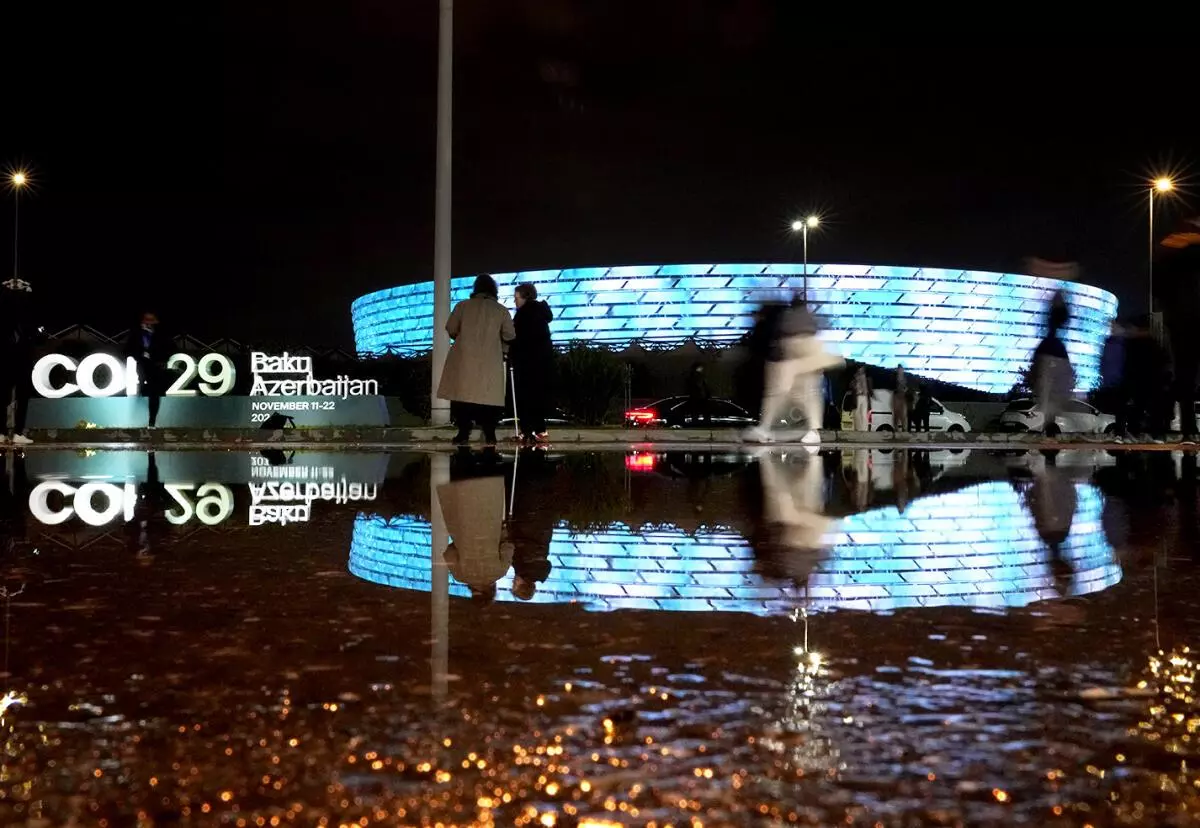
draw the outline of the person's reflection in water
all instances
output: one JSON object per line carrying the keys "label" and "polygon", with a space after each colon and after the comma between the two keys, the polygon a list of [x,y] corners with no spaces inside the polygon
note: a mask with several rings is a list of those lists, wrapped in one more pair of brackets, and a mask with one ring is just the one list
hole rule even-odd
{"label": "person's reflection in water", "polygon": [[866,511],[870,508],[871,500],[872,474],[871,468],[872,464],[871,453],[870,449],[854,449],[854,476],[855,480],[854,499],[854,506],[857,511]]}
{"label": "person's reflection in water", "polygon": [[513,544],[508,540],[505,522],[506,513],[504,467],[497,463],[498,455],[493,452],[475,453],[465,449],[457,452],[451,461],[451,482],[437,486],[437,495],[450,540],[444,558],[454,578],[469,588],[473,600],[484,605],[490,604],[496,597],[498,581],[507,574],[513,559]]}
{"label": "person's reflection in water", "polygon": [[792,581],[799,586],[806,586],[810,576],[822,560],[825,549],[824,537],[835,521],[824,515],[824,465],[821,458],[804,452],[800,454],[759,453],[759,467],[762,490],[762,518],[752,539],[757,568],[766,577]]}
{"label": "person's reflection in water", "polygon": [[155,452],[147,452],[147,470],[145,482],[139,486],[134,511],[134,518],[129,525],[130,544],[136,555],[137,560],[144,565],[152,564],[154,548],[159,537],[166,533],[165,520],[166,498],[165,488],[160,481]]}
{"label": "person's reflection in water", "polygon": [[535,596],[538,584],[547,580],[552,570],[549,554],[556,519],[553,509],[554,502],[552,488],[554,465],[541,450],[521,450],[512,484],[512,513],[508,527],[508,535],[513,547],[513,565],[514,577],[511,590],[513,596],[522,601],[529,601]]}
{"label": "person's reflection in water", "polygon": [[29,493],[25,471],[25,458],[21,452],[6,452],[4,462],[0,467],[4,477],[0,481],[0,552],[9,552],[26,539],[26,504]]}
{"label": "person's reflection in water", "polygon": [[896,505],[899,512],[903,513],[906,509],[911,500],[909,458],[907,449],[899,449],[894,452],[892,459],[893,487]]}
{"label": "person's reflection in water", "polygon": [[1163,451],[1141,452],[1115,451],[1116,465],[1097,470],[1095,480],[1106,497],[1101,521],[1107,538],[1124,563],[1134,563],[1134,557],[1147,555],[1161,546],[1164,525],[1172,518],[1170,490],[1175,485],[1175,470],[1171,453]]}
{"label": "person's reflection in water", "polygon": [[1074,579],[1074,568],[1064,553],[1063,547],[1070,533],[1077,504],[1077,496],[1074,483],[1056,467],[1058,450],[1047,450],[1032,456],[1033,483],[1026,494],[1026,502],[1033,519],[1035,528],[1050,552],[1049,566],[1054,580],[1055,590],[1063,597],[1068,596]]}

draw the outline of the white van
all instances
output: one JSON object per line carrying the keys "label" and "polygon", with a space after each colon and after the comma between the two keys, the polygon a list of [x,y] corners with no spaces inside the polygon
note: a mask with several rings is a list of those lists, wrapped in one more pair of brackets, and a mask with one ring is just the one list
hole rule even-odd
{"label": "white van", "polygon": [[[870,431],[894,432],[892,406],[892,390],[877,389],[872,392],[870,406],[868,412],[868,427]],[[969,423],[964,416],[947,408],[935,398],[931,398],[929,426],[931,432],[963,433],[971,431]],[[855,407],[855,395],[849,391],[843,398],[841,409],[841,427],[843,431],[853,430],[853,418]]]}

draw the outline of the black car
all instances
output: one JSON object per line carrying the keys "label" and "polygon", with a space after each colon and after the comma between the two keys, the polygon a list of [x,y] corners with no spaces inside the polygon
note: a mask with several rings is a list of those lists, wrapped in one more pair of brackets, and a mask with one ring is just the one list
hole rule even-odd
{"label": "black car", "polygon": [[625,425],[630,427],[685,428],[742,428],[754,425],[758,422],[745,409],[729,400],[716,398],[695,402],[686,396],[676,396],[663,399],[649,405],[631,409],[625,413]]}

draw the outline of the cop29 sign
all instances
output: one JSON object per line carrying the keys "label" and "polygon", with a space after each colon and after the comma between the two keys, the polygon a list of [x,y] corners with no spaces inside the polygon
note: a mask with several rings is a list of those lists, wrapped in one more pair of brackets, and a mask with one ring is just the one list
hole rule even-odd
{"label": "cop29 sign", "polygon": [[[32,371],[32,385],[40,396],[53,399],[66,397],[78,392],[87,397],[98,398],[138,394],[140,381],[137,362],[132,356],[123,360],[106,353],[94,353],[80,360],[61,354],[49,354],[38,360]],[[374,396],[379,394],[378,380],[353,378],[343,375],[328,379],[314,378],[312,357],[291,355],[286,352],[279,355],[251,352],[250,364],[253,381],[250,395],[267,397],[320,396],[345,400],[355,396]],[[210,353],[197,358],[185,353],[176,353],[167,362],[168,371],[179,374],[163,394],[168,397],[223,396],[233,390],[237,375],[233,361],[223,354]],[[55,384],[51,373],[58,367],[71,379]]]}
{"label": "cop29 sign", "polygon": [[[32,385],[39,395],[49,398],[63,398],[79,392],[88,397],[98,398],[115,396],[123,393],[129,396],[137,396],[140,382],[136,359],[128,358],[123,361],[107,353],[94,353],[78,361],[64,354],[50,354],[43,357],[35,364],[32,374]],[[232,390],[236,379],[236,368],[227,356],[216,353],[207,354],[197,359],[187,354],[179,353],[171,356],[167,364],[168,369],[179,372],[178,376],[165,392],[166,397],[195,397],[198,391],[206,396],[214,397],[226,395]],[[57,385],[52,382],[52,370],[62,368],[72,379]],[[107,380],[102,385],[98,379],[101,369],[105,369]]]}

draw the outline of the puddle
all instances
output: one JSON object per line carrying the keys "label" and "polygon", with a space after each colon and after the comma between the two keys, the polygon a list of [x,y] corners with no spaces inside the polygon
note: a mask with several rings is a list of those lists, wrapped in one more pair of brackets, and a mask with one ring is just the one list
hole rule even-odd
{"label": "puddle", "polygon": [[4,655],[0,721],[0,824],[25,825],[889,825],[1193,825],[1200,802],[1195,649],[1200,644],[1199,557],[1195,453],[863,451],[488,454],[36,452],[7,462],[0,498]]}

